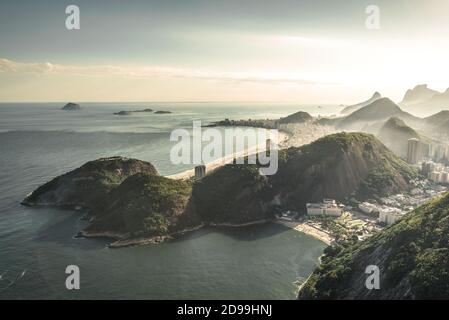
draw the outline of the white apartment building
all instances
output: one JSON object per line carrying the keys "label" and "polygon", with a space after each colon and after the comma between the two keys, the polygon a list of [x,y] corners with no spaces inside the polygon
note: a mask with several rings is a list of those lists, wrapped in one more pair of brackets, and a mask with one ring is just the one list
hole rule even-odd
{"label": "white apartment building", "polygon": [[323,203],[307,203],[306,206],[307,210],[307,214],[313,216],[321,215],[328,216],[332,216],[339,217],[342,213],[342,209],[337,205],[335,200],[331,199],[323,199]]}
{"label": "white apartment building", "polygon": [[364,213],[368,214],[372,213],[376,211],[378,211],[378,209],[376,205],[366,202],[364,202],[359,204],[359,209]]}
{"label": "white apartment building", "polygon": [[379,222],[386,223],[384,224],[390,225],[394,223],[403,217],[404,213],[399,209],[395,208],[383,208],[379,210]]}

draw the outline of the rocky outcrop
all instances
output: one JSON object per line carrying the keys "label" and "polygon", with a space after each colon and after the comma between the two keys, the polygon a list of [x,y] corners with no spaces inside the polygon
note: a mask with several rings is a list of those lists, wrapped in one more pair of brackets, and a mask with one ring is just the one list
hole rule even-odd
{"label": "rocky outcrop", "polygon": [[149,113],[153,112],[153,110],[148,108],[146,109],[139,110],[125,111],[120,111],[113,114],[116,115],[123,116],[132,115],[134,113]]}
{"label": "rocky outcrop", "polygon": [[154,114],[170,114],[173,112],[169,111],[165,111],[161,110],[159,111],[155,111]]}
{"label": "rocky outcrop", "polygon": [[68,103],[62,107],[62,110],[69,111],[76,111],[81,110],[81,108],[79,104],[74,103],[70,102],[71,103]]}
{"label": "rocky outcrop", "polygon": [[108,193],[129,177],[140,172],[157,175],[156,169],[149,163],[134,159],[130,159],[119,157],[113,157],[109,158],[104,158],[89,162],[78,168],[65,174],[55,178],[49,182],[41,186],[24,199],[22,204],[30,206],[52,206],[68,208],[84,207],[91,208],[99,202],[104,200]]}

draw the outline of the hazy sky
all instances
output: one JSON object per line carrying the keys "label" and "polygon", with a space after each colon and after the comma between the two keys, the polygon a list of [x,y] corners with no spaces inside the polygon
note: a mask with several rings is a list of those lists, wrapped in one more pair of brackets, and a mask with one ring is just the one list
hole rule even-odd
{"label": "hazy sky", "polygon": [[[423,82],[440,91],[449,87],[449,0],[311,0],[307,1],[279,0],[234,0],[84,1],[75,0],[67,1],[2,1],[0,3],[0,101],[280,101],[294,101],[300,103],[354,103],[367,98],[376,90],[398,101],[407,89]],[[69,31],[65,27],[65,7],[71,4],[79,5],[81,13],[81,29]],[[370,30],[364,25],[367,18],[366,7],[373,4],[380,8],[380,30]]]}

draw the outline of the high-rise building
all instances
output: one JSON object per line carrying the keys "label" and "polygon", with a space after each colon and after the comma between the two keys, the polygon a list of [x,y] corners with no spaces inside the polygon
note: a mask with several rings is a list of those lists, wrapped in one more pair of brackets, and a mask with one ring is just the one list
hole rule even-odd
{"label": "high-rise building", "polygon": [[420,142],[418,139],[414,138],[408,140],[407,159],[407,161],[411,164],[417,164],[420,159]]}
{"label": "high-rise building", "polygon": [[204,165],[199,165],[195,167],[195,178],[199,179],[205,176],[206,172],[206,166]]}
{"label": "high-rise building", "polygon": [[431,177],[430,176],[430,173],[434,171],[434,167],[435,165],[433,161],[425,161],[423,162],[422,163],[422,174],[427,178]]}

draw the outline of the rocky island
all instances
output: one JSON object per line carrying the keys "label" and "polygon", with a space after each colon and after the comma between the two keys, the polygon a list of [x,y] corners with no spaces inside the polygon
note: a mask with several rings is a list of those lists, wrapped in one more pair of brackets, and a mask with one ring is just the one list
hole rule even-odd
{"label": "rocky island", "polygon": [[114,115],[125,116],[130,115],[134,113],[149,113],[153,112],[153,110],[148,108],[146,109],[139,110],[125,111],[121,111],[114,113]]}
{"label": "rocky island", "polygon": [[138,160],[118,157],[98,159],[87,163],[79,168],[56,178],[35,190],[22,202],[26,206],[54,206],[68,208],[86,208],[90,225],[79,233],[87,237],[106,237],[116,240],[111,246],[118,247],[128,245],[159,242],[180,233],[207,225],[239,226],[269,221],[275,218],[276,208],[290,209],[305,212],[305,203],[329,197],[341,200],[350,198],[359,199],[379,197],[389,192],[398,192],[409,188],[408,181],[417,175],[416,170],[397,157],[372,135],[359,133],[342,133],[327,136],[303,147],[280,150],[278,172],[272,176],[261,176],[257,165],[228,164],[216,169],[201,179],[179,180],[162,177],[150,163]]}
{"label": "rocky island", "polygon": [[75,103],[70,102],[68,103],[62,107],[62,110],[69,111],[76,111],[81,110],[81,109],[80,105]]}
{"label": "rocky island", "polygon": [[160,111],[155,111],[154,114],[171,114],[172,112],[171,111],[167,111],[159,110]]}

